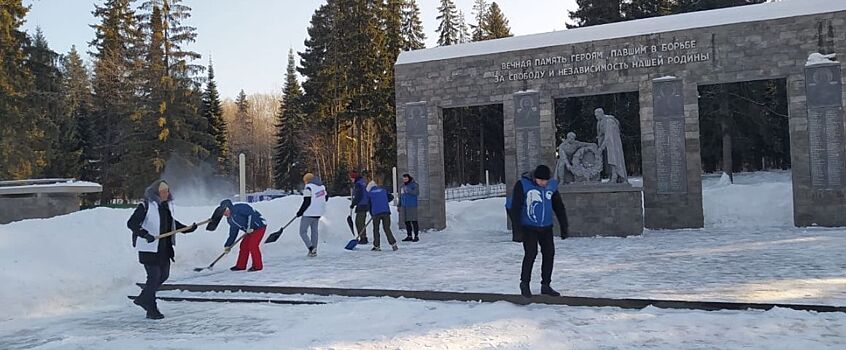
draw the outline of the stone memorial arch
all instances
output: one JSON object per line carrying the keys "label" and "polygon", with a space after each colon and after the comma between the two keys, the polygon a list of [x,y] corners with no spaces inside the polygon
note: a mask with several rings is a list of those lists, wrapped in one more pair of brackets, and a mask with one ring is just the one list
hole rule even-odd
{"label": "stone memorial arch", "polygon": [[[450,108],[496,104],[503,104],[507,186],[512,186],[520,174],[543,162],[553,168],[557,161],[553,101],[558,98],[630,92],[638,92],[643,178],[643,227],[654,229],[698,228],[703,226],[698,93],[698,86],[780,78],[787,82],[795,225],[846,226],[846,142],[844,132],[844,73],[841,62],[846,59],[846,1],[805,0],[778,2],[654,18],[526,36],[420,50],[402,53],[395,67],[399,171],[412,173],[421,183],[421,226],[443,230],[446,225],[445,209],[442,110]],[[608,222],[586,222],[600,226],[630,218],[611,213]],[[637,234],[626,230],[608,234]]]}

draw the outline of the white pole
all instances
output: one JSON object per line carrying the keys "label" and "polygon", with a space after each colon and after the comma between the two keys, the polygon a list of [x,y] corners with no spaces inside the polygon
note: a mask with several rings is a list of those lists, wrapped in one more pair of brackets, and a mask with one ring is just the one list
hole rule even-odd
{"label": "white pole", "polygon": [[489,196],[490,192],[490,183],[489,174],[489,170],[487,170],[485,171],[486,185],[486,192]]}
{"label": "white pole", "polygon": [[239,154],[239,180],[240,184],[239,189],[240,189],[239,194],[239,202],[247,202],[246,195],[246,173],[245,164],[246,158],[244,153]]}
{"label": "white pole", "polygon": [[396,205],[398,200],[398,187],[397,168],[395,167],[392,168],[393,176],[393,185],[394,201],[394,205]]}

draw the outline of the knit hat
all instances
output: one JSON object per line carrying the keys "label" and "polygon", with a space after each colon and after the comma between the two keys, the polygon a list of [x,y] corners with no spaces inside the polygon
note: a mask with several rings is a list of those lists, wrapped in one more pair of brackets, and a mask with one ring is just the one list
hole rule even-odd
{"label": "knit hat", "polygon": [[534,177],[538,179],[545,180],[549,180],[551,177],[551,172],[550,168],[545,165],[538,165],[535,170],[534,173]]}

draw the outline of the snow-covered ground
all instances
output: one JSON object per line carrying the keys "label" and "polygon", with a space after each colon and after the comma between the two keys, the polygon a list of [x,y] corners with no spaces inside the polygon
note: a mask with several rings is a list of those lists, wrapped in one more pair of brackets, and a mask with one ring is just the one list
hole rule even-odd
{"label": "snow-covered ground", "polygon": [[[615,309],[430,302],[376,298],[359,299],[329,298],[330,304],[311,306],[160,303],[167,318],[162,322],[145,321],[142,312],[124,297],[139,292],[132,284],[145,279],[124,224],[132,211],[98,208],[51,219],[29,220],[0,226],[0,349],[109,348],[219,348],[237,346],[256,348],[473,348],[599,348],[603,349],[648,348],[676,349],[723,348],[839,349],[846,346],[846,313],[821,314],[788,310],[733,312],[709,312],[649,309],[637,311]],[[795,303],[846,306],[846,229],[793,228],[790,173],[740,174],[733,185],[708,176],[703,181],[706,228],[701,230],[647,231],[642,237],[557,240],[554,286],[565,295],[582,296]],[[226,257],[212,272],[195,273],[192,268],[209,264],[221,251],[228,227],[224,222],[217,231],[180,235],[170,283],[209,283],[411,289],[516,293],[522,247],[510,241],[505,225],[503,199],[447,203],[448,230],[424,233],[419,243],[400,242],[400,251],[370,252],[367,245],[351,252],[342,249],[351,236],[345,222],[348,202],[343,199],[330,200],[330,213],[321,223],[321,244],[318,258],[309,258],[293,224],[278,242],[264,246],[265,270],[255,273],[228,271],[235,254]],[[255,205],[275,229],[291,218],[299,203],[298,195]],[[178,207],[176,217],[183,222],[199,221],[211,214],[211,207]],[[538,290],[539,260],[532,287]],[[400,240],[404,235],[393,223],[395,234]]]}

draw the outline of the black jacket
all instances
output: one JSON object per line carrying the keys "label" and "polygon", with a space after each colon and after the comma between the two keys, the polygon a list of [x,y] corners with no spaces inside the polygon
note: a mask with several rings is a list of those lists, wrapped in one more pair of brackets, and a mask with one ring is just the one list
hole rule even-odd
{"label": "black jacket", "polygon": [[[148,233],[154,236],[169,232],[175,224],[175,229],[181,229],[187,226],[172,218],[168,202],[163,202],[159,204],[159,213],[160,221],[159,232],[147,232],[141,227],[147,215],[147,204],[143,203],[139,204],[128,221],[127,226],[133,233],[133,243],[136,236],[143,238]],[[159,240],[158,245],[158,249],[156,253],[150,252],[138,252],[139,258],[139,262],[143,264],[157,264],[161,261],[166,260],[175,260],[175,255],[173,247],[175,243],[173,235]],[[186,232],[191,232],[194,230],[187,230]]]}
{"label": "black jacket", "polygon": [[[522,183],[519,179],[513,188],[512,195],[511,208],[509,214],[512,224],[518,232],[522,233],[534,231],[544,233],[551,233],[554,227],[552,226],[542,228],[524,227],[521,224],[522,213],[525,205],[525,195]],[[561,228],[561,234],[562,238],[566,238],[569,233],[568,222],[565,207],[561,198],[560,194],[557,190],[553,193],[552,202],[553,210],[557,217]],[[530,171],[522,176],[534,181],[534,175]]]}

